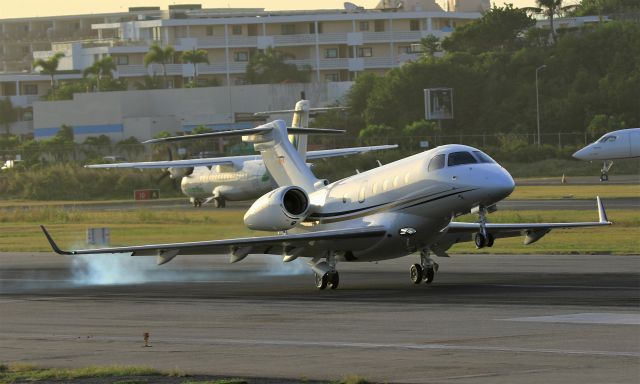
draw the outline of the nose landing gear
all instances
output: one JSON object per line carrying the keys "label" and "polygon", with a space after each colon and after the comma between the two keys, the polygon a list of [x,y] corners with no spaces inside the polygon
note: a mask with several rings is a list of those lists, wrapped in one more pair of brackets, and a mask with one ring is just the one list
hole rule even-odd
{"label": "nose landing gear", "polygon": [[605,182],[608,181],[608,173],[613,164],[613,161],[609,160],[605,161],[604,160],[603,166],[601,170],[601,174],[600,179],[601,182]]}

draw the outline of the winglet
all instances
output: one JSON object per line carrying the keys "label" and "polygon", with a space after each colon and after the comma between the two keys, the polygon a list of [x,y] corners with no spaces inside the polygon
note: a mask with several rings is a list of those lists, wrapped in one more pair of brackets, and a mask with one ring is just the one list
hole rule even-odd
{"label": "winglet", "polygon": [[51,236],[43,225],[40,225],[40,226],[52,248],[54,252],[55,252],[62,255],[70,255],[74,253],[72,252],[64,251],[59,248]]}
{"label": "winglet", "polygon": [[599,218],[599,222],[602,223],[607,223],[611,224],[607,217],[605,209],[599,196],[597,196],[597,203]]}

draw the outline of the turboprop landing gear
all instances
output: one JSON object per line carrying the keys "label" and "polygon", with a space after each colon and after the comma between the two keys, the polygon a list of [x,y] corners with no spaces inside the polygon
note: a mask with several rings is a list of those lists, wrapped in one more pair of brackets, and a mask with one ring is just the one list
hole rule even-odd
{"label": "turboprop landing gear", "polygon": [[415,284],[419,284],[423,282],[430,284],[434,280],[435,274],[439,268],[439,265],[431,259],[429,251],[425,249],[420,252],[421,262],[420,264],[413,264],[410,268],[410,277],[411,281]]}
{"label": "turboprop landing gear", "polygon": [[217,208],[223,208],[226,206],[226,202],[224,198],[220,197],[217,197],[213,199],[214,207]]}
{"label": "turboprop landing gear", "polygon": [[601,170],[601,174],[600,179],[601,182],[605,182],[608,181],[608,173],[613,164],[613,161],[609,160],[605,161],[604,160],[603,166]]}
{"label": "turboprop landing gear", "polygon": [[331,289],[337,289],[339,285],[339,272],[335,269],[336,263],[336,259],[334,254],[331,252],[326,261],[321,261],[319,262],[315,259],[311,261],[315,276],[316,288],[323,290],[328,287]]}

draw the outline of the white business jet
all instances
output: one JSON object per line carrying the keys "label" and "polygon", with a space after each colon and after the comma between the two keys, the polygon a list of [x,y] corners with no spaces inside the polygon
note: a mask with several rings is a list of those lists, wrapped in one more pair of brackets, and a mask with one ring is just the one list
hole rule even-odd
{"label": "white business jet", "polygon": [[611,132],[604,135],[595,142],[588,145],[573,154],[574,158],[587,161],[600,160],[604,161],[601,171],[600,181],[608,181],[608,173],[613,164],[613,160],[640,157],[640,128],[631,128]]}
{"label": "white business jet", "polygon": [[[164,169],[166,173],[171,179],[179,180],[182,193],[189,197],[191,203],[197,208],[212,201],[216,208],[224,208],[227,201],[242,201],[255,199],[277,187],[276,183],[271,177],[259,155],[241,156],[179,160],[99,164],[84,166],[88,168],[129,168],[142,169],[155,168]],[[311,151],[307,151],[307,135],[291,135],[290,139],[302,158],[310,161],[334,157],[362,154],[367,152],[397,148],[397,145],[386,145]],[[292,128],[308,127],[310,112],[323,112],[342,108],[329,107],[321,108],[311,108],[309,101],[304,99],[304,93],[301,100],[297,102],[293,110],[282,110],[256,113],[255,116],[267,116],[271,114],[293,113]],[[199,137],[197,134],[188,137]]]}
{"label": "white business jet", "polygon": [[[438,267],[430,255],[447,256],[446,251],[455,243],[473,240],[478,248],[491,247],[497,238],[524,235],[524,244],[534,243],[554,228],[572,228],[610,225],[601,201],[597,199],[599,221],[571,223],[533,223],[495,224],[486,222],[486,214],[495,210],[495,204],[509,195],[514,190],[514,181],[508,172],[480,150],[465,145],[444,145],[356,175],[331,183],[316,178],[288,139],[284,121],[277,120],[253,129],[207,134],[213,137],[223,135],[243,135],[243,140],[252,143],[261,154],[267,168],[279,187],[259,198],[244,215],[244,223],[249,229],[278,232],[269,236],[193,242],[114,247],[66,251],[60,249],[43,226],[43,230],[55,253],[67,255],[129,253],[133,256],[156,256],[158,264],[165,264],[177,255],[229,254],[231,263],[240,261],[250,254],[273,254],[282,256],[284,263],[304,256],[315,273],[317,289],[337,288],[339,283],[337,261],[366,262],[396,258],[419,252],[419,262],[410,266],[410,278],[415,283],[432,282]],[[455,222],[454,217],[472,212],[479,213],[480,219],[477,223]],[[296,133],[315,133],[319,131],[299,128]],[[179,140],[183,138],[166,138],[162,141]]]}

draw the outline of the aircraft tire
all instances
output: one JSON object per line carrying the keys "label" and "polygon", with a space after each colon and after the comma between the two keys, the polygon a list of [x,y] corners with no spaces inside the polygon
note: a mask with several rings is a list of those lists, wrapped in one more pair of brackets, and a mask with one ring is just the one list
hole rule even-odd
{"label": "aircraft tire", "polygon": [[483,234],[478,232],[474,236],[474,242],[476,246],[477,249],[481,249],[482,248],[487,244],[487,240]]}
{"label": "aircraft tire", "polygon": [[493,235],[489,233],[487,233],[486,242],[486,246],[488,247],[492,247],[494,244],[495,239]]}
{"label": "aircraft tire", "polygon": [[213,199],[215,209],[216,208],[224,208],[226,204],[225,203],[225,199],[221,197],[219,197]]}
{"label": "aircraft tire", "polygon": [[425,272],[425,282],[426,284],[430,284],[433,282],[435,275],[435,269],[433,268],[427,268]]}
{"label": "aircraft tire", "polygon": [[605,173],[601,174],[600,180],[601,182],[605,182],[608,181],[608,174],[603,174]]}
{"label": "aircraft tire", "polygon": [[329,278],[328,277],[328,273],[326,273],[321,276],[317,274],[315,274],[315,278],[316,286],[319,290],[323,290],[327,287]]}
{"label": "aircraft tire", "polygon": [[411,281],[415,284],[420,284],[423,280],[424,271],[422,266],[419,264],[413,264],[410,268],[410,277]]}
{"label": "aircraft tire", "polygon": [[339,284],[339,275],[338,271],[333,271],[328,273],[328,285],[330,289],[334,290],[338,288]]}

